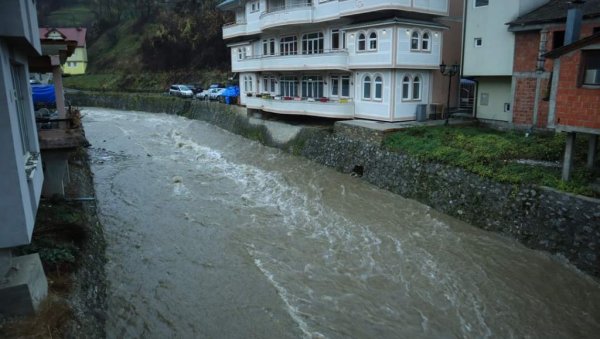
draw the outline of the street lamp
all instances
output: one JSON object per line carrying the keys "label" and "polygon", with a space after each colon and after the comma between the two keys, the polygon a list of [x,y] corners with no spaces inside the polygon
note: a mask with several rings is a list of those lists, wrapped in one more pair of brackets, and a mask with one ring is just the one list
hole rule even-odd
{"label": "street lamp", "polygon": [[458,64],[448,65],[446,65],[443,60],[442,62],[443,63],[439,65],[440,69],[440,73],[441,72],[443,76],[449,76],[448,92],[447,96],[446,117],[445,125],[449,125],[450,108],[449,110],[450,101],[451,85],[452,77],[458,73],[460,67]]}

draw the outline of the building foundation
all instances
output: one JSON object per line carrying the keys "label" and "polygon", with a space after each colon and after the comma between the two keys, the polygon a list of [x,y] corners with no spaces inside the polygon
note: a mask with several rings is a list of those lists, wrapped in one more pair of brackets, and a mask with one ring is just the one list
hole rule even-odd
{"label": "building foundation", "polygon": [[[9,258],[9,265],[4,268],[0,266],[1,270],[7,269],[0,277],[0,315],[9,316],[16,316],[29,315],[34,313],[43,299],[47,296],[48,290],[48,286],[41,261],[38,253],[22,256]],[[5,252],[7,250],[0,250]]]}

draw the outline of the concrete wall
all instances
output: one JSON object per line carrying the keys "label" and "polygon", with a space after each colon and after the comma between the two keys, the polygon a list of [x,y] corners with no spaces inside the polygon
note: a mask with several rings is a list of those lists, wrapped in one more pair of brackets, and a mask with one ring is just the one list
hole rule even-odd
{"label": "concrete wall", "polygon": [[[2,195],[0,202],[0,248],[8,248],[29,243],[31,238],[43,179],[35,121],[29,83],[29,75],[27,61],[27,55],[18,50],[11,49],[4,39],[0,38],[0,108],[4,111],[0,115],[0,167],[0,191]],[[17,110],[17,98],[13,81],[12,66],[17,66],[21,72],[15,75],[20,79],[22,91],[19,95],[23,97],[22,120],[28,132],[28,136],[24,137],[29,147],[25,151],[21,137],[19,112]],[[32,166],[32,172],[26,172],[26,165]]]}
{"label": "concrete wall", "polygon": [[[510,122],[512,119],[512,102],[511,81],[511,77],[482,77],[477,79],[478,82],[477,87],[477,118]],[[510,104],[510,109],[506,110],[505,104]],[[487,97],[487,105],[486,102],[486,95]]]}

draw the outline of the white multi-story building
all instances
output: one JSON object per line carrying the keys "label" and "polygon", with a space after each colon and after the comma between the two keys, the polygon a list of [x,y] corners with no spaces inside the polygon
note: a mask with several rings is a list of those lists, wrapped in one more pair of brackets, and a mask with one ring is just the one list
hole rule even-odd
{"label": "white multi-story building", "polygon": [[[443,37],[451,30],[460,37],[460,27],[447,23],[453,5],[462,13],[461,0],[225,0],[218,6],[222,10],[234,12],[236,22],[223,27],[223,35],[231,49],[232,71],[238,74],[240,83],[241,103],[249,108],[275,113],[317,116],[335,118],[360,118],[387,121],[415,120],[418,105],[445,103],[447,83],[439,73],[439,66],[442,61]],[[450,64],[458,62],[461,46],[447,46],[457,52],[448,54]]]}
{"label": "white multi-story building", "polygon": [[476,80],[477,84],[476,114],[478,118],[508,122],[512,122],[513,108],[513,100],[515,87],[513,83],[513,70],[515,51],[515,34],[509,31],[508,23],[537,7],[549,1],[547,0],[465,0],[465,26],[462,76]]}

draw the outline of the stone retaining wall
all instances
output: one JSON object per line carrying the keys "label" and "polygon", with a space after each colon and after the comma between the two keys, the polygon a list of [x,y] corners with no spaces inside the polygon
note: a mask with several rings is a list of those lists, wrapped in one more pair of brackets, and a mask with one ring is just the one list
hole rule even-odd
{"label": "stone retaining wall", "polygon": [[529,247],[562,255],[582,270],[595,276],[600,277],[600,201],[537,186],[504,184],[489,180],[455,167],[419,161],[415,158],[382,149],[380,145],[381,135],[375,134],[369,137],[366,129],[336,127],[334,131],[321,128],[303,128],[293,140],[282,144],[274,141],[267,127],[251,123],[243,110],[238,107],[166,97],[151,97],[122,94],[80,93],[69,97],[73,104],[175,114],[206,121],[233,132],[307,158],[347,173],[356,172],[365,180],[377,186],[428,205],[437,210],[484,229],[502,233],[517,239]]}

